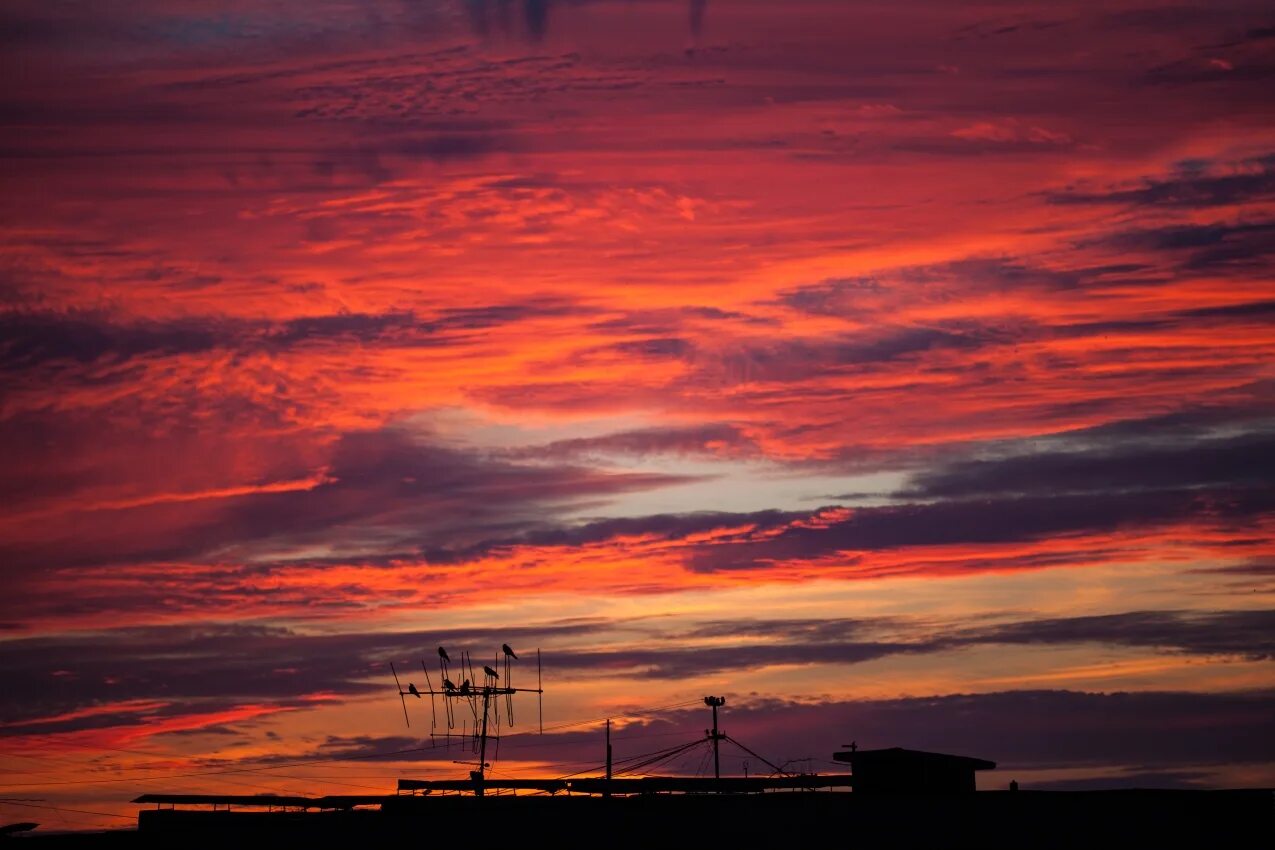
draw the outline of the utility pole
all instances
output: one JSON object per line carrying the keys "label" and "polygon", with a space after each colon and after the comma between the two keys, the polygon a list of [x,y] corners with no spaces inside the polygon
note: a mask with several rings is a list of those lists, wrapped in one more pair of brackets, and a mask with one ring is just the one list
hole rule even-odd
{"label": "utility pole", "polygon": [[613,775],[612,770],[613,766],[611,738],[611,720],[608,718],[606,722],[606,776],[607,784],[604,793],[604,797],[610,797],[611,793],[610,788],[610,781]]}
{"label": "utility pole", "polygon": [[718,707],[724,705],[726,701],[724,697],[705,696],[704,703],[712,708],[713,718],[712,730],[708,734],[713,743],[714,771],[715,780],[720,780],[719,741],[727,736],[718,730]]}

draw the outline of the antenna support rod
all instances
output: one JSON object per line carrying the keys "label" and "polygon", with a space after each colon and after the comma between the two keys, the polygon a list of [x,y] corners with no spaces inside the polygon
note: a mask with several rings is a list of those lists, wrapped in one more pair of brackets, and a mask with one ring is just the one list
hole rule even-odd
{"label": "antenna support rod", "polygon": [[488,729],[488,711],[492,688],[485,686],[483,690],[483,713],[480,742],[480,755],[479,768],[477,772],[477,777],[476,795],[483,796],[484,792],[483,783],[485,779],[487,735]]}

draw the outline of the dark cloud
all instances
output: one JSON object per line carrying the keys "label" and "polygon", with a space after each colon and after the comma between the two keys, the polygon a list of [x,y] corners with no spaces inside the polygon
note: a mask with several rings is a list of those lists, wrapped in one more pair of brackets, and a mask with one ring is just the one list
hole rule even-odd
{"label": "dark cloud", "polygon": [[1037,791],[1074,791],[1138,789],[1188,790],[1206,788],[1215,783],[1209,771],[1197,770],[1177,770],[1143,771],[1130,770],[1109,774],[1098,774],[1082,778],[1033,781],[1025,785],[1026,789]]}
{"label": "dark cloud", "polygon": [[[1003,294],[1019,298],[1027,292],[1081,294],[1087,290],[1117,287],[1162,285],[1167,278],[1150,264],[1125,262],[1048,268],[1013,258],[973,258],[965,260],[895,269],[872,276],[826,280],[781,291],[774,303],[811,315],[841,317],[854,321],[875,320],[877,341],[839,346],[796,344],[797,355],[818,356],[830,363],[882,360],[928,349],[965,348],[1143,331],[1166,332],[1205,320],[1242,320],[1264,316],[1272,307],[1269,301],[1188,309],[1167,309],[1128,319],[1081,322],[1053,322],[1027,317],[1000,317],[978,321],[936,321],[923,328],[890,328],[882,315],[894,309],[890,294],[902,288],[922,293],[929,302],[947,303],[974,296]],[[1091,244],[1115,245],[1124,250],[1146,250],[1168,253],[1185,268],[1201,268],[1220,263],[1260,267],[1268,226],[1218,225],[1201,226],[1185,225],[1113,234]]]}
{"label": "dark cloud", "polygon": [[[1234,656],[1261,661],[1275,656],[1275,610],[1233,610],[1229,611],[1136,611],[1105,615],[1026,620],[989,626],[969,626],[954,622],[917,621],[900,618],[794,620],[790,619],[725,621],[702,624],[687,632],[687,638],[732,638],[736,643],[761,638],[775,643],[760,647],[746,644],[715,654],[713,647],[688,653],[704,652],[707,670],[731,669],[775,663],[777,654],[782,663],[847,663],[892,654],[939,652],[966,646],[993,645],[1061,645],[1091,643],[1145,648],[1196,655]],[[657,671],[674,673],[678,665],[674,662],[672,668]],[[736,651],[734,664],[728,661]]]}
{"label": "dark cloud", "polygon": [[731,671],[783,664],[807,665],[820,664],[856,664],[895,655],[933,653],[955,645],[943,639],[910,642],[870,640],[799,644],[763,643],[699,647],[687,649],[669,648],[623,650],[581,653],[567,651],[554,653],[554,663],[566,670],[580,670],[612,676],[621,675],[639,679],[688,679]]}
{"label": "dark cloud", "polygon": [[688,552],[688,566],[703,571],[763,568],[782,561],[811,559],[843,552],[873,551],[930,545],[991,544],[1043,539],[1067,533],[1105,533],[1127,528],[1145,527],[1203,518],[1219,523],[1247,521],[1275,510],[1275,498],[1265,486],[1247,489],[1231,488],[1221,491],[1185,489],[1126,493],[1112,492],[1077,495],[1036,495],[855,509],[845,519],[817,526],[793,525],[775,534],[735,540]]}
{"label": "dark cloud", "polygon": [[797,382],[832,373],[920,358],[931,352],[972,350],[986,344],[1001,332],[996,328],[970,325],[950,328],[924,327],[882,327],[859,333],[817,338],[779,338],[769,341],[738,344],[691,358],[692,372],[682,381],[689,386],[733,386],[741,383],[762,382]]}
{"label": "dark cloud", "polygon": [[599,455],[628,455],[641,456],[659,454],[700,455],[732,455],[758,452],[758,447],[739,427],[729,424],[719,423],[683,427],[651,428],[619,432],[593,437],[562,440],[539,446],[534,446],[512,452],[513,456],[554,458]]}
{"label": "dark cloud", "polygon": [[621,335],[645,335],[655,337],[674,337],[686,331],[688,325],[702,322],[727,324],[735,322],[751,326],[775,324],[773,320],[708,306],[687,306],[689,307],[629,311],[589,323],[588,329],[599,333]]}
{"label": "dark cloud", "polygon": [[[544,657],[552,675],[566,681],[596,675],[686,680],[778,665],[850,665],[898,655],[930,654],[975,646],[1104,644],[1207,656],[1237,656],[1252,660],[1275,658],[1275,611],[1139,611],[1099,616],[1027,620],[984,626],[900,618],[710,621],[673,632],[659,629],[659,623],[596,621],[563,622],[541,626],[385,633],[307,634],[278,627],[251,625],[164,626],[9,640],[0,644],[7,689],[0,697],[0,716],[4,723],[26,722],[0,730],[0,734],[27,734],[139,724],[158,709],[129,707],[127,701],[163,701],[166,716],[248,705],[295,709],[314,696],[347,697],[382,691],[393,704],[389,661],[396,661],[403,681],[423,682],[419,660],[434,664],[436,645],[493,651],[503,641],[521,648],[557,643]],[[571,645],[617,631],[658,637],[630,648],[585,651]],[[100,707],[99,713],[60,719],[56,715],[86,707]]]}
{"label": "dark cloud", "polygon": [[1142,78],[1142,82],[1151,86],[1177,86],[1210,85],[1239,102],[1241,93],[1248,86],[1269,84],[1270,80],[1275,80],[1275,64],[1260,57],[1251,58],[1241,62],[1220,64],[1205,56],[1191,56],[1162,64],[1148,70]]}
{"label": "dark cloud", "polygon": [[[209,697],[200,699],[183,699],[174,703],[161,704],[119,705],[117,710],[106,709],[84,716],[27,720],[16,726],[6,727],[0,725],[0,740],[7,736],[22,735],[44,735],[156,725],[168,720],[243,709],[248,706],[232,697]],[[313,707],[315,701],[302,698],[273,698],[265,708],[271,711],[286,711]],[[244,732],[225,725],[213,725],[166,734],[197,734],[240,735]]]}
{"label": "dark cloud", "polygon": [[655,535],[673,540],[700,533],[743,526],[754,526],[760,529],[772,529],[809,516],[806,512],[787,512],[776,510],[764,510],[750,513],[734,513],[705,511],[682,514],[658,514],[639,517],[623,517],[597,520],[577,525],[538,529],[521,536],[501,541],[492,545],[576,546],[611,539],[617,537]]}
{"label": "dark cloud", "polygon": [[887,288],[881,280],[869,277],[827,280],[782,291],[777,302],[791,308],[814,315],[850,315],[852,310],[863,310],[864,302],[871,304],[879,300]]}
{"label": "dark cloud", "polygon": [[[1120,788],[1140,777],[1145,787],[1215,787],[1230,780],[1214,776],[1213,769],[1234,765],[1258,765],[1275,761],[1275,737],[1270,734],[1269,716],[1275,708],[1275,693],[1264,691],[1213,694],[1181,692],[1094,693],[1054,690],[1028,690],[855,701],[800,703],[758,699],[730,693],[722,721],[729,734],[776,764],[816,760],[819,771],[832,770],[831,755],[853,739],[862,749],[896,746],[988,758],[997,762],[997,771],[979,776],[980,788],[1004,788],[1017,771],[1066,769],[1082,773],[1075,788]],[[702,708],[663,712],[627,725],[614,739],[616,760],[652,750],[652,739],[667,743],[702,737],[705,718]],[[581,769],[594,752],[576,748],[597,748],[597,731],[571,731],[502,739],[501,758],[529,759],[563,765],[562,772]],[[371,737],[331,737],[311,755],[405,760],[454,758],[454,754],[444,749],[394,756],[394,751],[429,745],[407,736]],[[757,759],[728,745],[722,748],[723,771],[739,772],[743,759]],[[668,768],[671,773],[694,773],[698,754],[694,760]]]}
{"label": "dark cloud", "polygon": [[[182,420],[165,422],[162,428],[146,427],[146,408],[127,399],[89,409],[66,411],[52,417],[39,410],[0,418],[0,465],[6,470],[0,481],[0,495],[13,515],[45,505],[73,510],[77,500],[124,501],[147,495],[196,492],[243,484],[243,480],[263,482],[308,478],[324,459],[317,445],[277,431],[282,422],[258,416],[258,411],[227,398],[211,410],[192,404]],[[208,433],[214,429],[234,437],[226,440],[209,440]],[[262,432],[243,433],[245,424],[265,425]]]}
{"label": "dark cloud", "polygon": [[[266,327],[263,341],[269,345],[285,347],[301,343],[329,341],[335,343],[352,343],[369,342],[381,339],[394,332],[429,331],[411,313],[366,314],[348,313],[297,318]],[[233,345],[249,341],[250,336],[241,342],[231,339],[224,342]]]}
{"label": "dark cloud", "polygon": [[24,369],[51,361],[63,360],[82,364],[108,357],[122,359],[151,355],[164,356],[204,352],[220,346],[224,337],[224,323],[214,320],[204,321],[136,322],[120,324],[98,317],[75,314],[25,313],[8,312],[0,315],[0,370]]}
{"label": "dark cloud", "polygon": [[705,15],[708,3],[708,0],[689,0],[689,25],[690,33],[693,38],[699,38],[703,32]]}
{"label": "dark cloud", "polygon": [[1203,568],[1194,572],[1214,573],[1218,574],[1275,578],[1275,562],[1255,561],[1254,562],[1223,567],[1217,567]]}
{"label": "dark cloud", "polygon": [[1019,644],[1062,644],[1092,642],[1113,645],[1159,648],[1204,655],[1237,655],[1253,660],[1267,660],[1275,657],[1275,610],[1209,612],[1159,611],[1130,612],[1110,615],[1033,620],[959,633],[955,639],[976,642]]}
{"label": "dark cloud", "polygon": [[1011,138],[1007,139],[942,137],[905,139],[892,143],[891,147],[901,153],[918,154],[942,158],[1040,157],[1045,156],[1059,157],[1072,149],[1075,143],[1065,137],[1049,138]]}
{"label": "dark cloud", "polygon": [[[437,531],[440,523],[481,536],[486,524],[509,525],[540,520],[539,508],[633,490],[657,487],[686,480],[677,476],[639,473],[608,473],[580,467],[514,464],[484,455],[419,442],[402,432],[387,430],[346,435],[337,446],[330,465],[331,491],[319,488],[295,502],[285,497],[260,528],[296,527],[319,529],[354,518],[379,516],[388,525],[401,516],[422,542],[445,540],[449,535],[427,533],[431,526]],[[239,519],[254,526],[265,503],[243,506]]]}
{"label": "dark cloud", "polygon": [[[1025,447],[1012,444],[1000,459],[936,459],[934,470],[914,474],[908,486],[895,495],[911,503],[862,508],[811,524],[807,512],[762,511],[750,513],[703,512],[606,519],[571,525],[535,521],[530,517],[504,525],[483,523],[480,511],[468,535],[457,529],[441,535],[449,544],[412,551],[440,560],[462,559],[514,545],[575,546],[626,536],[657,536],[673,541],[708,532],[735,529],[707,544],[690,543],[680,551],[693,570],[764,568],[778,561],[803,560],[843,552],[852,564],[853,553],[932,545],[1009,543],[1074,533],[1092,534],[1194,521],[1231,526],[1269,513],[1275,506],[1262,474],[1275,456],[1275,444],[1260,432],[1213,438],[1198,431],[1220,421],[1208,410],[1067,433],[1045,444],[1047,450],[1017,455]],[[734,427],[722,425],[682,429],[652,429],[564,441],[507,453],[503,457],[545,459],[653,453],[749,452],[752,445]],[[551,468],[494,465],[490,474],[499,482],[504,474],[534,482],[525,497],[552,498]],[[560,486],[580,497],[608,492],[608,480],[577,471]],[[1101,556],[1097,551],[1027,557],[1020,567],[1043,566]],[[376,497],[386,503],[416,504],[406,493],[416,485],[397,484]],[[314,496],[316,520],[303,525],[330,526],[342,520],[325,509],[326,496]],[[413,463],[394,459],[362,475],[391,479],[390,469],[411,471]],[[655,487],[672,481],[639,477],[613,480],[615,487]],[[285,528],[299,520],[287,513],[275,519],[271,510],[261,525]],[[311,497],[278,494],[280,505],[301,506]],[[362,477],[347,477],[340,487],[362,487]],[[965,566],[976,570],[983,561],[972,557]],[[434,467],[445,471],[451,464],[435,461]],[[403,550],[389,548],[391,560]]]}
{"label": "dark cloud", "polygon": [[979,347],[987,341],[976,332],[984,330],[971,327],[964,332],[934,328],[901,328],[892,330],[879,338],[860,341],[848,341],[834,349],[833,364],[838,365],[855,365],[886,362],[938,349],[967,349]]}
{"label": "dark cloud", "polygon": [[1185,168],[1167,177],[1149,178],[1134,186],[1118,186],[1099,191],[1068,190],[1047,195],[1048,202],[1058,204],[1104,204],[1186,208],[1224,206],[1265,200],[1275,196],[1275,154],[1232,164],[1231,168],[1219,174],[1217,169],[1207,170],[1197,165]]}
{"label": "dark cloud", "polygon": [[513,144],[511,140],[490,134],[460,133],[413,137],[400,140],[392,144],[387,151],[414,158],[427,159],[439,162],[477,158],[498,151],[508,151]]}
{"label": "dark cloud", "polygon": [[[479,159],[493,153],[513,151],[518,145],[510,135],[491,131],[457,130],[448,132],[408,135],[384,138],[375,144],[360,144],[342,148],[332,148],[316,151],[315,171],[329,179],[336,175],[362,177],[361,183],[376,185],[396,179],[396,160],[426,160],[438,163]],[[427,119],[412,122],[412,128],[418,129],[429,123]],[[342,115],[348,120],[355,116]]]}
{"label": "dark cloud", "polygon": [[663,337],[628,341],[614,344],[599,350],[605,352],[614,353],[630,359],[644,360],[685,359],[693,353],[695,346],[693,342],[685,338],[673,337]]}
{"label": "dark cloud", "polygon": [[[522,37],[533,43],[543,41],[549,29],[552,0],[464,0],[471,27],[476,35],[484,38],[498,34],[505,37],[516,36]],[[521,28],[517,27],[513,14],[514,5],[521,6]],[[582,0],[574,0],[577,5]]]}
{"label": "dark cloud", "polygon": [[140,46],[146,34],[139,22],[126,16],[103,14],[94,14],[94,10],[81,10],[81,14],[72,14],[70,10],[36,4],[8,4],[0,14],[0,43],[11,49],[74,47],[82,49],[88,46],[98,48],[125,43],[135,47]]}
{"label": "dark cloud", "polygon": [[450,307],[442,309],[430,322],[430,326],[442,330],[466,330],[485,329],[541,317],[569,316],[578,317],[590,313],[590,308],[568,300],[542,297],[529,299],[515,303],[486,305],[474,307]]}
{"label": "dark cloud", "polygon": [[344,434],[329,457],[325,480],[309,489],[255,493],[217,500],[194,512],[186,505],[156,504],[79,515],[74,538],[52,531],[45,538],[0,544],[0,556],[10,577],[36,570],[149,561],[218,559],[230,551],[251,562],[253,553],[278,546],[321,545],[334,550],[334,557],[356,558],[369,552],[379,559],[448,559],[483,542],[506,539],[551,525],[554,512],[598,503],[623,492],[661,487],[694,479],[657,473],[611,473],[577,466],[525,464],[436,445],[393,427],[382,430]]}
{"label": "dark cloud", "polygon": [[1275,739],[1268,723],[1275,699],[1272,692],[1210,694],[1162,692],[1120,693],[1083,693],[1064,691],[1011,691],[998,693],[945,696],[809,706],[766,705],[726,713],[730,734],[777,758],[826,755],[833,748],[853,739],[863,748],[898,746],[977,756],[997,761],[1000,777],[1015,769],[1126,765],[1160,768],[1193,765],[1259,764],[1275,760]]}
{"label": "dark cloud", "polygon": [[[366,343],[380,342],[385,344],[406,346],[444,344],[473,338],[467,332],[514,324],[532,319],[573,313],[575,308],[567,302],[551,299],[531,299],[523,303],[497,304],[464,308],[447,308],[427,317],[408,312],[373,314],[344,313],[298,318],[264,326],[260,337],[266,344],[285,346],[301,342]],[[250,345],[256,340],[250,336],[245,342]]]}
{"label": "dark cloud", "polygon": [[550,4],[549,0],[523,0],[524,16],[528,35],[534,41],[542,40],[547,32]]}
{"label": "dark cloud", "polygon": [[1075,270],[1047,268],[1008,258],[970,258],[954,261],[894,269],[874,276],[830,279],[781,291],[778,303],[811,314],[859,318],[889,304],[889,294],[901,286],[919,290],[930,300],[950,300],[973,293],[1021,293],[1025,291],[1052,291],[1076,289],[1088,281],[1096,281],[1111,275],[1138,271],[1143,267],[1127,264],[1080,268]]}
{"label": "dark cloud", "polygon": [[[26,722],[0,729],[0,734],[25,734],[143,723],[153,708],[109,710],[112,705],[134,700],[171,702],[166,714],[201,713],[213,708],[262,704],[274,707],[295,707],[314,695],[345,697],[381,691],[394,698],[388,661],[397,661],[405,680],[423,682],[419,660],[436,661],[435,646],[444,645],[495,653],[502,641],[521,647],[594,632],[598,625],[586,622],[523,628],[444,630],[394,633],[302,634],[280,627],[243,624],[144,627],[0,641],[0,668],[5,669],[5,687],[0,695],[0,723]],[[48,719],[83,707],[106,707],[103,714],[64,720]]]}
{"label": "dark cloud", "polygon": [[1118,251],[1157,252],[1172,256],[1180,268],[1192,272],[1253,269],[1260,271],[1266,268],[1268,257],[1275,252],[1275,223],[1261,221],[1249,223],[1182,224],[1117,232],[1094,242]]}
{"label": "dark cloud", "polygon": [[915,628],[916,624],[903,619],[882,618],[860,619],[849,618],[831,619],[768,619],[743,618],[730,620],[708,621],[695,626],[686,633],[687,638],[756,638],[780,640],[786,643],[821,643],[843,641],[851,637],[880,631],[884,627]]}
{"label": "dark cloud", "polygon": [[426,346],[453,343],[470,338],[469,332],[546,316],[564,315],[574,309],[569,303],[551,299],[531,299],[522,303],[498,304],[467,308],[446,308],[429,317],[407,312],[324,314],[277,321],[209,316],[168,320],[121,320],[102,314],[11,311],[0,313],[0,372],[27,369],[54,362],[85,364],[104,360],[114,362],[148,356],[159,357],[202,353],[217,349],[249,351],[286,349],[304,344],[382,344],[390,346]]}
{"label": "dark cloud", "polygon": [[1264,319],[1275,314],[1275,301],[1269,300],[1251,302],[1224,306],[1197,308],[1182,312],[1178,315],[1188,318],[1207,319],[1221,318],[1226,319]]}
{"label": "dark cloud", "polygon": [[962,460],[916,474],[900,496],[925,499],[1017,494],[1115,493],[1132,490],[1172,489],[1208,485],[1232,485],[1242,488],[1259,488],[1268,477],[1268,470],[1275,467],[1275,435],[1267,433],[1247,434],[1234,437],[1186,440],[1171,446],[1140,444],[1132,440],[1113,446],[1077,451],[1051,451],[987,460]]}
{"label": "dark cloud", "polygon": [[[1255,382],[1241,388],[1247,398],[1225,402],[1192,404],[1170,412],[1152,416],[1121,419],[1099,425],[1065,431],[1056,436],[1061,445],[1072,447],[1108,447],[1132,444],[1160,447],[1166,445],[1181,446],[1192,440],[1207,439],[1216,435],[1220,429],[1238,428],[1245,433],[1262,432],[1265,428],[1264,423],[1275,414],[1275,404],[1267,398],[1274,386],[1264,382]],[[1042,441],[1033,441],[1033,445],[1039,445]]]}

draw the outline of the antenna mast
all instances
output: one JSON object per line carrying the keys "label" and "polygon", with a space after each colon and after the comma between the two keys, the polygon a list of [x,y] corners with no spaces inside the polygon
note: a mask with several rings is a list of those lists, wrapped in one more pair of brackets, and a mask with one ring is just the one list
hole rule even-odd
{"label": "antenna mast", "polygon": [[610,797],[610,782],[613,777],[613,754],[611,740],[611,718],[606,719],[606,773],[607,787],[604,796]]}
{"label": "antenna mast", "polygon": [[[476,678],[468,652],[461,653],[458,669],[463,680],[459,688],[450,677],[452,671],[450,658],[444,647],[439,647],[441,689],[435,690],[423,660],[421,664],[426,676],[427,689],[422,691],[409,681],[406,692],[402,687],[392,664],[391,668],[404,710],[405,721],[410,725],[406,708],[405,695],[430,696],[433,715],[435,698],[443,698],[449,732],[454,725],[452,700],[464,700],[468,702],[474,715],[479,759],[476,770],[470,770],[470,778],[475,784],[475,794],[483,796],[486,771],[490,766],[487,760],[487,746],[493,698],[505,697],[507,702],[507,724],[513,726],[512,697],[518,693],[536,693],[542,706],[540,649],[536,649],[537,661],[537,688],[514,688],[511,682],[511,661],[517,661],[517,656],[508,644],[502,644],[503,660],[502,670],[485,666],[481,686],[475,683]],[[481,721],[477,716],[476,700],[480,697],[482,702]],[[496,703],[495,725],[500,726],[499,701]],[[543,734],[543,718],[541,710],[540,730]],[[436,734],[431,728],[431,739]],[[503,670],[503,685],[500,677]]]}
{"label": "antenna mast", "polygon": [[714,767],[714,774],[715,780],[720,780],[719,742],[728,736],[718,730],[718,708],[726,703],[725,697],[705,696],[704,703],[712,708],[713,724],[711,731],[706,730],[706,736],[711,739],[713,747]]}

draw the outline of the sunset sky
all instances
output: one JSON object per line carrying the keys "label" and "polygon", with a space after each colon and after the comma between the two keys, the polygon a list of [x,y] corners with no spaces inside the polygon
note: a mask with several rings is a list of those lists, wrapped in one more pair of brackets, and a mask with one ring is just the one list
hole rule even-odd
{"label": "sunset sky", "polygon": [[1275,17],[1268,3],[675,0],[8,0],[0,11],[0,497],[0,822],[35,820],[55,829],[129,825],[140,792],[392,793],[397,777],[463,776],[462,749],[429,748],[429,702],[415,703],[406,729],[388,664],[417,672],[440,644],[489,664],[504,641],[522,655],[514,684],[534,681],[535,647],[544,654],[544,738],[535,737],[535,698],[519,700],[494,775],[560,776],[601,762],[601,718],[615,717],[618,758],[703,735],[706,694],[726,694],[723,728],[774,762],[825,772],[840,745],[917,747],[996,760],[980,788],[1275,786]]}

